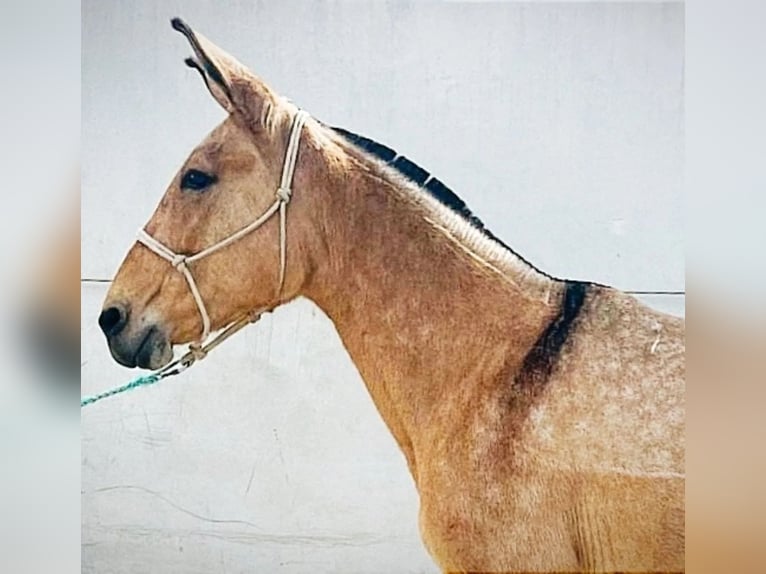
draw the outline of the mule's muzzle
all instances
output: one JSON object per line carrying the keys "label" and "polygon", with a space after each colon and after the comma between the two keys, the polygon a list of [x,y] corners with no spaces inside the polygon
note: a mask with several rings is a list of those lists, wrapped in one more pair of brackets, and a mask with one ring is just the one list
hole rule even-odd
{"label": "mule's muzzle", "polygon": [[158,324],[143,324],[133,327],[129,310],[127,306],[119,304],[112,304],[104,309],[100,315],[98,322],[100,327],[105,334],[112,357],[120,364],[129,368],[139,367],[145,369],[159,369],[172,359],[172,347],[163,329]]}

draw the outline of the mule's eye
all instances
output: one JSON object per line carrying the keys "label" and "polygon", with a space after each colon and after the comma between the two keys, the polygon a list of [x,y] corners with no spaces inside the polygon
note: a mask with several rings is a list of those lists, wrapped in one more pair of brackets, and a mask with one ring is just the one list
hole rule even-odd
{"label": "mule's eye", "polygon": [[198,191],[204,190],[216,181],[216,176],[194,169],[189,169],[183,176],[181,183],[181,189],[188,189]]}

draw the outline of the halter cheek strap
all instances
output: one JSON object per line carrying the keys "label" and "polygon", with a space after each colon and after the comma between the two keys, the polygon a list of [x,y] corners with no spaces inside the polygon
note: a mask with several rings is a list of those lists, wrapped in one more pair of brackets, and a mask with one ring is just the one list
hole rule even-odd
{"label": "halter cheek strap", "polygon": [[[286,209],[292,194],[292,185],[302,129],[310,114],[300,109],[294,117],[285,154],[280,184],[275,194],[275,201],[264,213],[250,224],[229,236],[194,254],[186,255],[177,253],[150,235],[143,229],[138,231],[137,241],[168,262],[184,276],[198,309],[202,322],[202,332],[199,340],[190,347],[195,359],[202,358],[208,350],[220,342],[218,338],[205,347],[200,346],[210,336],[211,324],[209,315],[189,265],[234,243],[265,224],[275,213],[279,212],[279,247],[280,261],[278,295],[281,295],[285,279],[286,261]],[[250,313],[230,324],[222,335],[230,336],[232,327],[239,326],[236,330],[260,317],[260,312]]]}

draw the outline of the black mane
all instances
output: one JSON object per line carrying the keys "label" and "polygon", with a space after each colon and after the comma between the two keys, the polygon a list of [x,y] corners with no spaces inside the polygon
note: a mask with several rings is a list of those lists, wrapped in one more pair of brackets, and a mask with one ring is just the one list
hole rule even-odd
{"label": "black mane", "polygon": [[373,140],[338,127],[330,128],[345,139],[393,168],[409,180],[415,183],[444,205],[463,217],[467,222],[480,231],[487,237],[498,243],[510,251],[528,265],[543,275],[550,276],[538,269],[515,252],[506,244],[491,232],[478,217],[474,215],[462,199],[438,179],[406,157],[398,154],[395,150]]}
{"label": "black mane", "polygon": [[472,225],[489,237],[509,249],[511,249],[488,230],[480,219],[472,213],[463,200],[438,179],[434,177],[428,172],[404,156],[398,155],[396,151],[375,141],[338,127],[331,128],[346,139],[396,170],[408,179],[429,192],[432,196],[467,220]]}

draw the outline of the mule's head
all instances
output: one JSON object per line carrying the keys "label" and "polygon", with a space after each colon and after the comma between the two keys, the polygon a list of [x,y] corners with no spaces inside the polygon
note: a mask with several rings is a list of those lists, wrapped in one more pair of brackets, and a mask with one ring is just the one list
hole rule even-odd
{"label": "mule's head", "polygon": [[[152,237],[179,255],[194,255],[252,223],[274,204],[295,107],[275,95],[266,85],[226,53],[176,18],[171,24],[188,39],[196,56],[185,62],[199,72],[212,95],[228,113],[228,117],[203,140],[182,165],[144,230]],[[156,369],[171,361],[173,345],[199,340],[204,327],[201,314],[183,272],[139,242],[131,248],[116,275],[103,306],[98,322],[105,334],[113,357],[124,366]],[[284,287],[280,289],[279,217],[272,217],[256,230],[224,248],[188,265],[214,330],[255,308],[272,307],[298,293],[304,272],[300,248],[301,223],[295,215],[303,203],[296,198],[289,207],[287,274]],[[297,194],[301,193],[300,166],[293,183]]]}

